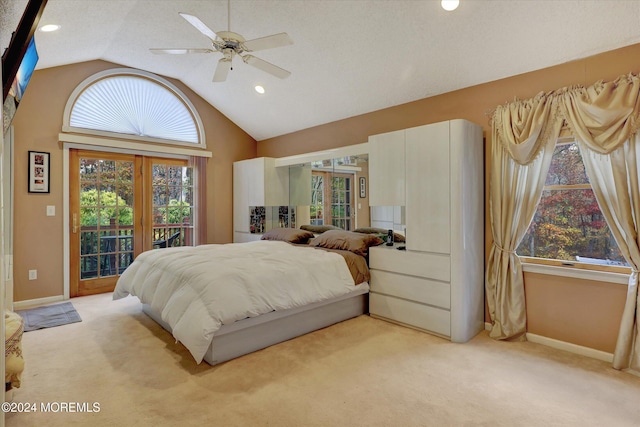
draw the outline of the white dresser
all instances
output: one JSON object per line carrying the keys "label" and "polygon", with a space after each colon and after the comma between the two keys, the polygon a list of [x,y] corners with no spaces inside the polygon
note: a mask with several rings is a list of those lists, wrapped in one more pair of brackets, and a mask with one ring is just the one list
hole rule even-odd
{"label": "white dresser", "polygon": [[[483,143],[481,126],[462,120],[452,120],[377,136],[370,138],[370,173],[372,185],[372,200],[387,204],[389,200],[404,200],[396,192],[403,191],[406,211],[406,250],[402,251],[385,246],[370,248],[371,283],[370,312],[373,316],[421,329],[448,338],[455,342],[466,342],[484,328],[484,242]],[[389,186],[374,198],[373,182],[383,182],[390,172],[383,161],[387,147],[395,158],[404,157],[404,165],[396,165],[391,174],[394,185]],[[404,139],[404,156],[399,156],[398,152]],[[391,136],[388,147],[385,136]]]}

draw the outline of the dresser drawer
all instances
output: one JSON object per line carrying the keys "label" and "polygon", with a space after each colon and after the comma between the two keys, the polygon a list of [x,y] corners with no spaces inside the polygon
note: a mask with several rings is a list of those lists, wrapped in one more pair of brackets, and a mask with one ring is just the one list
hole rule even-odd
{"label": "dresser drawer", "polygon": [[373,269],[371,273],[370,287],[371,291],[415,301],[447,309],[450,309],[450,287],[449,283],[443,282],[438,282],[423,278],[403,275]]}
{"label": "dresser drawer", "polygon": [[426,330],[448,337],[450,336],[450,312],[447,310],[433,307],[389,296],[374,293],[370,293],[369,298],[369,310],[372,315],[378,316]]}
{"label": "dresser drawer", "polygon": [[400,251],[395,249],[384,247],[371,247],[369,257],[369,265],[371,269],[381,270],[434,279],[448,282],[450,279],[450,259],[449,255],[445,255],[405,251]]}

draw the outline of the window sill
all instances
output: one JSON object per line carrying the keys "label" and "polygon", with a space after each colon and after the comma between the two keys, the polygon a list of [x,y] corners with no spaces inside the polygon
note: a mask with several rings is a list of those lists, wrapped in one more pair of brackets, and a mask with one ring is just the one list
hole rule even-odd
{"label": "window sill", "polygon": [[550,275],[597,281],[628,285],[629,278],[629,274],[611,272],[607,271],[600,271],[575,268],[571,266],[557,266],[526,262],[522,262],[523,271],[526,272]]}

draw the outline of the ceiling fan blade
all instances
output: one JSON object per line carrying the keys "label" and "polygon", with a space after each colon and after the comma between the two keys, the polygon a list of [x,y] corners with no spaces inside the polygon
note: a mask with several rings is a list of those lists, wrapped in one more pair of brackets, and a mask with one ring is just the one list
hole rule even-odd
{"label": "ceiling fan blade", "polygon": [[151,48],[150,51],[155,54],[180,54],[203,53],[211,53],[216,52],[211,49],[189,48]]}
{"label": "ceiling fan blade", "polygon": [[280,33],[273,35],[255,39],[246,41],[242,43],[245,51],[252,52],[278,47],[294,44],[290,38],[287,33]]}
{"label": "ceiling fan blade", "polygon": [[242,58],[244,62],[255,67],[272,75],[279,78],[283,79],[287,77],[292,73],[268,62],[258,58],[251,55],[243,55]]}
{"label": "ceiling fan blade", "polygon": [[222,82],[226,80],[228,73],[231,68],[232,63],[231,59],[225,58],[221,58],[218,62],[213,78],[213,82]]}
{"label": "ceiling fan blade", "polygon": [[189,14],[183,13],[179,13],[180,15],[203,34],[213,41],[217,38],[217,34],[213,31],[197,17]]}

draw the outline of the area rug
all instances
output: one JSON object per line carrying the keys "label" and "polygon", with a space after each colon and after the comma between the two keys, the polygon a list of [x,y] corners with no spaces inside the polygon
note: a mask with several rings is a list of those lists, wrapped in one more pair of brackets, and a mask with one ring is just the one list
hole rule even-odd
{"label": "area rug", "polygon": [[83,321],[70,301],[58,304],[16,311],[25,321],[24,332],[40,329],[58,326]]}

